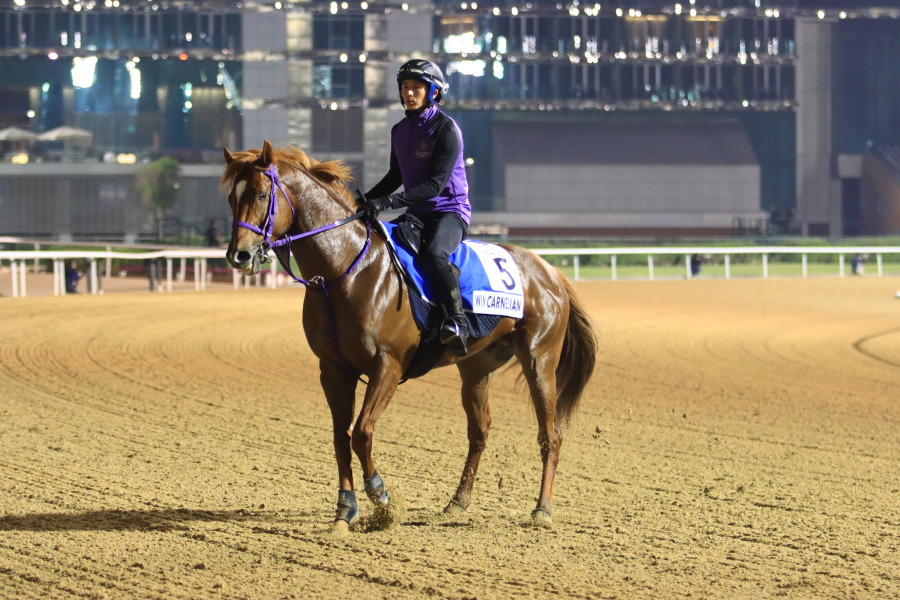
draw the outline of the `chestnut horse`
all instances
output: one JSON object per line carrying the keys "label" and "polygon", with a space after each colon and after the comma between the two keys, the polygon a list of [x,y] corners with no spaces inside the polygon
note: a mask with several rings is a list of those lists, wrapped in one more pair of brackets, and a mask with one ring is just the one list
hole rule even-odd
{"label": "chestnut horse", "polygon": [[[416,351],[421,335],[414,321],[410,304],[385,242],[357,212],[353,198],[343,182],[350,180],[350,170],[338,161],[318,162],[293,147],[275,151],[266,139],[262,148],[232,154],[225,148],[226,167],[222,180],[235,221],[226,255],[233,267],[248,275],[257,273],[271,248],[290,272],[290,251],[301,273],[293,277],[308,286],[303,305],[303,326],[310,347],[319,360],[320,381],[333,418],[333,439],[339,478],[338,507],[333,529],[344,530],[358,518],[351,450],[360,460],[367,495],[382,512],[391,506],[384,482],[377,472],[372,452],[375,423],[386,409]],[[459,485],[443,512],[453,514],[467,509],[491,422],[488,400],[491,375],[515,356],[527,382],[538,423],[538,442],[544,467],[537,504],[530,517],[537,526],[551,525],[552,496],[562,437],[560,427],[575,410],[595,365],[597,343],[590,319],[564,275],[536,255],[516,246],[505,246],[519,266],[524,292],[524,316],[519,319],[504,317],[488,336],[469,341],[469,352],[463,358],[445,350],[436,367],[456,364],[462,380],[462,402],[468,421],[469,448]],[[368,378],[364,399],[354,425],[355,393],[361,374]]]}

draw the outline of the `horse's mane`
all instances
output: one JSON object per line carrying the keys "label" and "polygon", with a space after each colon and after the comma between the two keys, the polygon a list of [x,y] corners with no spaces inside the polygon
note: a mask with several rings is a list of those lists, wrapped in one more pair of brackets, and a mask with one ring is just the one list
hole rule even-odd
{"label": "horse's mane", "polygon": [[[335,191],[348,200],[353,200],[346,183],[353,179],[351,169],[343,161],[337,160],[321,162],[307,155],[304,151],[292,146],[286,146],[273,151],[273,163],[282,162],[306,172],[319,181],[330,185]],[[249,166],[260,166],[258,160],[262,153],[259,148],[232,153],[233,160],[227,164],[223,175],[220,181],[220,186],[225,187],[241,172]]]}

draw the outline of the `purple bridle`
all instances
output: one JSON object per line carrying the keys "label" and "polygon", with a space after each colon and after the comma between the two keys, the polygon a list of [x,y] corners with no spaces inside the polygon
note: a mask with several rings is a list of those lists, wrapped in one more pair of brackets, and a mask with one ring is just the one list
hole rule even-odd
{"label": "purple bridle", "polygon": [[[261,262],[268,262],[268,250],[288,245],[295,241],[334,229],[363,217],[363,213],[357,213],[345,218],[309,231],[289,236],[286,233],[276,240],[272,239],[275,218],[277,213],[277,190],[280,190],[292,212],[292,223],[296,218],[296,211],[282,185],[275,168],[274,164],[270,164],[265,172],[271,181],[266,218],[261,227],[242,221],[235,221],[234,226],[245,228],[263,237],[263,241],[258,250]],[[314,277],[310,280],[305,280],[295,275],[290,267],[290,258],[285,262],[277,252],[276,255],[281,265],[294,280],[308,287],[312,285],[320,287],[327,292],[327,288],[339,282],[353,272],[367,252],[371,243],[371,224],[366,221],[366,241],[362,249],[348,269],[338,278],[330,282],[325,282],[321,276]]]}

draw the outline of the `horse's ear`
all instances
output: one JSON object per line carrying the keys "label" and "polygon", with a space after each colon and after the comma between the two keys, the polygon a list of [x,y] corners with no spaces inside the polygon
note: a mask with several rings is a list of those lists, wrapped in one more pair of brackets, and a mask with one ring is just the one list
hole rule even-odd
{"label": "horse's ear", "polygon": [[268,140],[264,140],[263,148],[260,157],[260,161],[263,165],[268,166],[272,164],[273,160],[273,150],[271,145]]}
{"label": "horse's ear", "polygon": [[230,164],[234,159],[234,157],[227,148],[223,148],[223,150],[224,158],[227,164]]}

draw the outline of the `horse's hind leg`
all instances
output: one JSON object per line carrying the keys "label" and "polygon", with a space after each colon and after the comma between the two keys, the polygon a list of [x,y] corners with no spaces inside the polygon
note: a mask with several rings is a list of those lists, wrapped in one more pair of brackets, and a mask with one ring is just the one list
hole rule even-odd
{"label": "horse's hind leg", "polygon": [[538,438],[543,466],[543,471],[539,496],[537,505],[531,516],[534,523],[541,526],[550,526],[552,510],[552,495],[562,439],[562,434],[556,419],[556,379],[555,372],[559,355],[559,349],[547,351],[537,351],[533,349],[516,352],[522,366],[524,375],[528,384],[538,423]]}
{"label": "horse's hind leg", "polygon": [[484,351],[457,365],[462,379],[462,403],[467,416],[469,448],[459,485],[453,497],[444,509],[444,514],[457,514],[465,511],[470,503],[472,491],[479,466],[481,456],[486,446],[491,420],[489,404],[489,386],[494,371],[507,362],[512,355],[512,351],[507,344],[501,343],[490,349]]}

